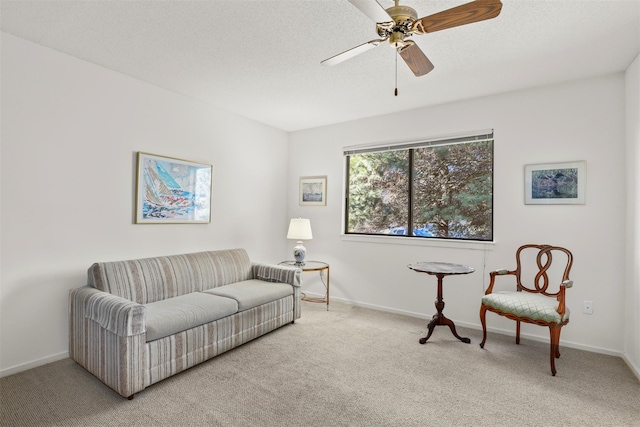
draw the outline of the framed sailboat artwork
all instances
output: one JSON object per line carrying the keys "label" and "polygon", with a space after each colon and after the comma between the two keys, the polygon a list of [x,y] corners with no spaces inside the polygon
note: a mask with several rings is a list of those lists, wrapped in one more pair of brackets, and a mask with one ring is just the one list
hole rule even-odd
{"label": "framed sailboat artwork", "polygon": [[136,204],[135,224],[170,224],[211,223],[211,193],[213,169],[212,165],[142,152],[138,152],[137,162]]}

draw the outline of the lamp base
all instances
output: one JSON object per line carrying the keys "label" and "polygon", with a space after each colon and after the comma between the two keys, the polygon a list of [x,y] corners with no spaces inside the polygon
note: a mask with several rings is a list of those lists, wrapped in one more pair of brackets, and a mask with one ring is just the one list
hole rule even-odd
{"label": "lamp base", "polygon": [[297,243],[293,250],[293,252],[294,258],[296,262],[296,266],[303,266],[304,264],[304,260],[306,253],[306,249],[304,246],[302,241],[297,241]]}

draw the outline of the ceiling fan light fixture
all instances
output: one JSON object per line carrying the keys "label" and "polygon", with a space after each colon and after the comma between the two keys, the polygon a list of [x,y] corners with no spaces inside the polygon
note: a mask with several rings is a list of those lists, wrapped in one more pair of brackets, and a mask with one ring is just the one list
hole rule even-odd
{"label": "ceiling fan light fixture", "polygon": [[413,8],[405,6],[399,6],[396,1],[396,5],[385,10],[393,20],[393,22],[387,22],[377,23],[377,32],[379,36],[384,38],[389,37],[395,40],[390,44],[396,48],[404,46],[401,42],[406,35],[411,35],[413,25],[417,18],[417,13]]}
{"label": "ceiling fan light fixture", "polygon": [[390,46],[395,48],[398,49],[404,47],[406,44],[405,40],[404,42],[405,34],[400,32],[394,32],[390,35],[389,40]]}

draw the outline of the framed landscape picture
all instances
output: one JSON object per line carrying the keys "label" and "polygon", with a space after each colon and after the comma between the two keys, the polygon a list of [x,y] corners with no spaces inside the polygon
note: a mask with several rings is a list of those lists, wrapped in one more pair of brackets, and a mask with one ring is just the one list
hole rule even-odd
{"label": "framed landscape picture", "polygon": [[319,176],[317,177],[301,177],[299,185],[299,202],[301,206],[322,206],[326,205],[326,198],[327,176]]}
{"label": "framed landscape picture", "polygon": [[211,217],[211,189],[213,166],[175,158],[156,155],[138,151],[135,224],[210,223]]}
{"label": "framed landscape picture", "polygon": [[525,166],[525,204],[585,204],[586,168],[586,161],[574,161],[575,162],[539,164]]}

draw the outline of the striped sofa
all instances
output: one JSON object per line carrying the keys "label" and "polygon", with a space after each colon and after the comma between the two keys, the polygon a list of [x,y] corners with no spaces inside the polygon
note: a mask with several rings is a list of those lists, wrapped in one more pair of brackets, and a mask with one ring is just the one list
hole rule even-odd
{"label": "striped sofa", "polygon": [[134,394],[155,383],[300,318],[301,296],[301,270],[290,267],[252,263],[245,249],[232,249],[114,262],[95,263],[88,269],[88,285],[70,291],[70,357],[122,396],[132,399]]}

